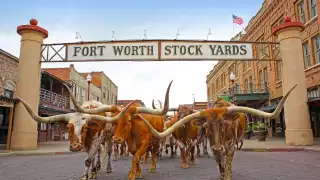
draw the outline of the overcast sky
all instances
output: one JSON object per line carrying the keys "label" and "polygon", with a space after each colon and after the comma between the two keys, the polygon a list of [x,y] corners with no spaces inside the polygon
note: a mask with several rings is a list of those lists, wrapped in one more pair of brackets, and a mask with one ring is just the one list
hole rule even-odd
{"label": "overcast sky", "polygon": [[[147,39],[174,39],[178,28],[180,32],[179,39],[206,39],[210,27],[212,34],[208,39],[215,40],[229,40],[234,35],[242,30],[241,26],[235,24],[233,33],[232,14],[243,17],[245,26],[250,19],[260,8],[263,0],[226,0],[222,1],[202,0],[133,0],[97,0],[93,1],[77,0],[57,0],[53,1],[33,0],[12,0],[1,2],[0,17],[3,17],[0,24],[0,48],[14,55],[19,57],[20,37],[16,32],[16,26],[28,23],[31,18],[36,18],[41,26],[49,31],[49,36],[44,43],[75,42],[76,31],[80,33],[84,41],[91,41],[112,40],[112,30],[115,31],[117,40],[132,39],[144,39],[144,29],[147,29]],[[193,103],[193,93],[196,101],[206,101],[206,76],[217,62],[200,62],[110,62],[74,63],[76,70],[80,72],[103,71],[109,76],[118,87],[118,99],[141,99],[149,107],[153,98],[163,101],[166,89],[170,81],[173,80],[170,95],[170,106],[175,108],[178,104]],[[68,67],[71,63],[45,63],[41,67]]]}

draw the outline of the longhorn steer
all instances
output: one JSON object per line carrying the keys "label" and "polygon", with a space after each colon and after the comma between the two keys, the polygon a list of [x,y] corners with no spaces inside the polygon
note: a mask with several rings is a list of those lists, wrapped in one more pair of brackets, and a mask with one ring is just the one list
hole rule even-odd
{"label": "longhorn steer", "polygon": [[[191,164],[195,164],[195,156],[194,158],[195,151],[195,147],[197,143],[198,134],[200,127],[194,124],[194,121],[192,121],[187,123],[182,127],[177,128],[173,134],[172,132],[172,136],[177,140],[177,143],[180,149],[180,154],[183,168],[188,168],[189,166],[189,159]],[[193,108],[186,106],[180,106],[177,108],[171,108],[168,110],[173,111],[177,111],[177,113],[173,118],[173,120],[169,126],[169,127],[180,121],[180,119],[185,117],[186,116],[191,114],[195,112],[194,111]]]}
{"label": "longhorn steer", "polygon": [[[245,132],[245,128],[247,121],[246,115],[243,113],[235,113],[231,116],[227,118],[230,118],[227,120],[232,120],[236,121],[236,129],[235,133],[236,139],[236,145],[238,150],[240,150],[242,148],[243,144],[243,139]],[[216,101],[213,103],[213,107],[217,108],[218,107],[228,107],[233,106],[235,105],[231,103],[226,101],[223,99],[218,97]],[[239,144],[240,142],[240,146],[239,148]]]}
{"label": "longhorn steer", "polygon": [[[215,108],[211,108],[194,113],[187,116],[181,119],[176,123],[165,131],[160,133],[150,125],[146,119],[138,114],[136,116],[143,120],[148,126],[150,130],[153,135],[159,138],[164,138],[170,134],[175,132],[179,128],[194,119],[206,118],[207,125],[206,126],[206,133],[210,143],[211,148],[214,153],[217,164],[219,165],[220,177],[221,180],[231,180],[232,178],[231,167],[232,169],[232,161],[235,150],[236,137],[235,136],[236,124],[234,120],[230,120],[227,118],[235,113],[247,113],[256,116],[271,119],[277,117],[280,113],[288,96],[297,85],[296,85],[291,89],[290,89],[282,99],[273,113],[268,113],[248,107],[234,106]],[[226,156],[226,158],[223,157]]]}
{"label": "longhorn steer", "polygon": [[[91,178],[96,178],[99,167],[99,162],[100,158],[97,159],[97,163],[95,163],[95,155],[100,156],[100,144],[102,143],[101,139],[101,133],[105,127],[106,123],[111,123],[117,120],[123,116],[128,109],[134,102],[129,103],[117,116],[113,117],[105,117],[105,113],[101,114],[97,113],[94,115],[84,114],[76,112],[77,113],[69,113],[60,115],[56,115],[48,117],[42,117],[38,116],[26,102],[22,98],[16,97],[24,106],[32,118],[36,121],[42,123],[50,123],[60,121],[64,121],[68,122],[70,144],[69,149],[75,152],[80,151],[84,149],[88,155],[85,161],[85,170],[84,174],[82,178],[87,179],[90,177],[88,172],[91,165]],[[103,105],[96,101],[94,102],[88,102],[83,106],[79,108],[83,109],[88,108],[88,105],[98,106],[96,107]],[[113,106],[103,106],[108,108],[106,109],[114,108]]]}
{"label": "longhorn steer", "polygon": [[[159,110],[142,107],[136,104],[132,105],[121,118],[114,123],[115,127],[113,139],[114,143],[123,144],[121,143],[127,142],[129,152],[133,155],[132,162],[132,167],[127,178],[131,180],[137,177],[141,177],[142,173],[140,166],[140,160],[141,156],[145,154],[148,149],[149,145],[152,144],[152,162],[150,166],[150,172],[154,172],[156,167],[156,155],[159,150],[159,139],[153,137],[148,128],[146,124],[140,121],[135,118],[134,114],[139,114],[145,118],[157,131],[163,131],[164,124],[163,115],[167,113],[168,109],[169,96],[169,92],[172,82],[171,81],[167,89],[164,106],[164,109]],[[78,106],[79,112],[92,114],[97,113],[105,112],[109,109],[104,107],[88,109],[82,109]],[[115,108],[110,112],[114,113],[118,113],[121,111]]]}

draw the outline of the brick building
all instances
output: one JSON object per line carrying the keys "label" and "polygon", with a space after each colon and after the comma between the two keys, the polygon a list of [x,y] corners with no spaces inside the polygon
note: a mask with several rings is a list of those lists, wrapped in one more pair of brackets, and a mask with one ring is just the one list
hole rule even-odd
{"label": "brick building", "polygon": [[[300,61],[304,61],[306,81],[308,89],[308,94],[312,129],[315,137],[320,137],[320,78],[320,33],[319,29],[320,19],[318,18],[320,1],[314,0],[265,0],[262,5],[261,9],[257,13],[249,22],[245,30],[245,34],[239,34],[231,40],[273,42],[277,42],[277,38],[272,33],[272,28],[282,23],[285,16],[289,16],[296,21],[299,21],[305,24],[306,29],[302,33],[304,58]],[[281,61],[219,61],[210,72],[207,76],[207,91],[209,106],[210,102],[214,101],[217,96],[222,96],[227,99],[230,98],[232,84],[230,80],[230,74],[232,71],[235,75],[235,92],[233,98],[237,104],[259,108],[266,111],[273,111],[282,97],[282,70]],[[284,136],[285,126],[283,111],[281,116],[275,120],[270,121],[266,121],[269,129],[269,136]],[[266,48],[269,48],[275,55],[280,56],[279,51],[279,45],[272,48],[260,44],[258,48],[256,56],[262,59]],[[249,117],[249,121],[256,121],[256,119]]]}
{"label": "brick building", "polygon": [[101,90],[101,98],[100,100],[103,104],[114,105],[116,104],[118,96],[118,88],[112,80],[101,71],[102,72],[79,73],[85,78],[88,76],[89,73],[92,77],[92,84],[93,84]]}

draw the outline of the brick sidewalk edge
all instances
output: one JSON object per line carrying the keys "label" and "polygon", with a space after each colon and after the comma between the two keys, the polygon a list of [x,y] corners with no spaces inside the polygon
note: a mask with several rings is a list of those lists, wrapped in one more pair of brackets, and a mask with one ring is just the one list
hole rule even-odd
{"label": "brick sidewalk edge", "polygon": [[[252,152],[297,152],[301,151],[310,152],[320,152],[320,149],[310,148],[297,148],[293,147],[291,148],[243,148],[239,151]],[[0,156],[31,156],[50,155],[66,155],[80,153],[84,153],[82,152],[73,152],[69,151],[61,152],[31,152],[17,151],[15,152],[0,152]]]}
{"label": "brick sidewalk edge", "polygon": [[288,148],[243,148],[239,151],[254,152],[297,152],[301,151],[312,152],[320,152],[320,149],[310,148],[302,148],[290,147]]}
{"label": "brick sidewalk edge", "polygon": [[69,151],[61,152],[28,152],[19,151],[15,152],[4,152],[0,153],[0,156],[32,156],[49,155],[66,155],[80,153],[82,152],[73,152]]}

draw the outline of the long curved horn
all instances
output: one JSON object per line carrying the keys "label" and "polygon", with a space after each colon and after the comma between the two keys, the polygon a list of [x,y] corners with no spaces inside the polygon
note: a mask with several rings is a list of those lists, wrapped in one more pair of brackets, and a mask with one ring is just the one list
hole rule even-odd
{"label": "long curved horn", "polygon": [[158,100],[160,108],[160,109],[164,108],[162,106],[162,102],[159,100]]}
{"label": "long curved horn", "polygon": [[191,120],[194,119],[202,118],[204,116],[214,116],[212,115],[220,116],[224,114],[224,113],[239,112],[247,113],[253,115],[270,119],[279,116],[280,113],[288,96],[297,85],[294,86],[294,87],[290,89],[287,93],[282,99],[273,113],[267,113],[262,111],[247,107],[233,106],[228,107],[212,108],[208,109],[188,115],[178,121],[170,127],[165,131],[161,133],[160,133],[156,130],[149,124],[147,120],[142,117],[141,115],[137,114],[135,116],[139,117],[148,127],[151,133],[158,138],[163,138],[169,135],[174,132],[178,128],[182,126]]}
{"label": "long curved horn", "polygon": [[[169,85],[166,92],[165,99],[164,108],[162,109],[152,109],[144,107],[131,107],[129,111],[133,113],[143,113],[157,115],[163,115],[167,113],[168,112],[169,100],[169,93],[171,85],[173,81],[174,80],[172,80]],[[104,105],[104,106],[98,108],[94,108],[88,109],[80,108],[80,112],[91,114],[96,114],[104,112],[112,111],[114,109],[112,108],[117,108],[117,106]]]}
{"label": "long curved horn", "polygon": [[154,98],[152,101],[152,107],[153,109],[157,109],[154,103]]}
{"label": "long curved horn", "polygon": [[81,108],[79,107],[82,107],[78,104],[76,99],[75,96],[74,96],[72,91],[69,87],[69,86],[64,83],[62,84],[65,86],[69,93],[69,95],[72,101],[77,112],[81,112]]}
{"label": "long curved horn", "polygon": [[[178,108],[168,108],[168,111],[178,111]],[[154,98],[152,101],[152,107],[153,109],[157,109],[154,103]],[[158,101],[160,105],[160,109],[162,109],[162,103],[159,99]]]}
{"label": "long curved horn", "polygon": [[262,111],[251,108],[238,106],[234,105],[235,106],[226,107],[228,108],[228,112],[242,112],[247,113],[252,115],[269,119],[272,119],[278,116],[281,112],[285,102],[289,95],[297,85],[295,85],[295,86],[291,88],[281,100],[278,105],[274,112],[273,113],[269,113]]}
{"label": "long curved horn", "polygon": [[30,105],[27,104],[22,98],[16,97],[16,99],[18,99],[23,105],[28,112],[31,117],[36,121],[42,123],[51,123],[57,121],[68,121],[69,119],[67,118],[67,114],[57,115],[52,116],[48,117],[41,117],[36,113],[34,112],[30,106]]}
{"label": "long curved horn", "polygon": [[[65,84],[64,84],[68,91],[69,91],[70,97],[75,107],[76,111],[81,113],[96,114],[103,112],[109,112],[114,110],[115,109],[119,110],[120,112],[121,110],[121,108],[117,106],[113,105],[103,105],[102,107],[98,108],[94,108],[90,109],[90,113],[87,109],[82,108],[77,102],[75,97],[72,94],[72,92],[70,88]],[[100,110],[97,110],[98,109]]]}
{"label": "long curved horn", "polygon": [[90,117],[92,120],[105,121],[109,123],[112,123],[116,121],[122,117],[126,112],[131,105],[137,101],[138,100],[135,100],[133,101],[126,105],[127,106],[123,108],[120,113],[117,113],[119,114],[113,117],[107,117],[99,115],[90,115]]}

